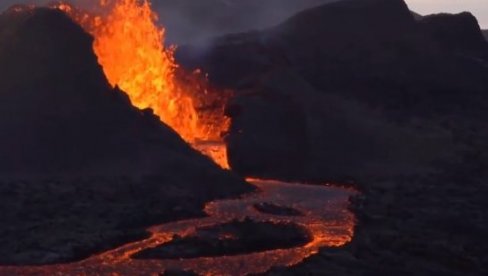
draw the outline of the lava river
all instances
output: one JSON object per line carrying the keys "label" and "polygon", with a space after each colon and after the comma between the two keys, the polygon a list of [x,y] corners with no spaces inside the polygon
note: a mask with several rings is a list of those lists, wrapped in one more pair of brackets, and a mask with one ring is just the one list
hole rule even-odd
{"label": "lava river", "polygon": [[[222,200],[208,203],[205,209],[208,217],[181,221],[154,226],[148,229],[152,236],[148,239],[128,244],[80,262],[69,264],[29,267],[0,267],[0,275],[157,275],[168,269],[191,270],[201,275],[244,275],[264,272],[276,266],[290,266],[298,263],[317,252],[322,247],[335,247],[344,245],[352,239],[354,224],[354,215],[348,210],[349,198],[354,192],[350,190],[335,187],[261,180],[248,180],[258,188],[258,192],[250,194],[238,199]],[[197,228],[202,227],[216,225],[243,218],[249,218],[257,222],[288,223],[294,223],[307,229],[311,236],[311,241],[303,246],[287,249],[279,249],[232,256],[207,257],[171,260],[143,260],[130,258],[135,254],[145,249],[152,248],[171,241],[175,234],[184,237],[192,234]],[[284,206],[290,206],[301,212],[303,216],[282,216],[259,212],[254,208],[255,204],[264,202]]]}
{"label": "lava river", "polygon": [[[294,265],[317,252],[320,248],[341,246],[352,240],[355,220],[354,215],[348,210],[349,198],[356,192],[347,189],[323,185],[309,185],[276,181],[249,179],[248,182],[258,188],[256,192],[237,199],[221,200],[208,203],[205,209],[207,217],[162,224],[149,228],[150,237],[144,240],[130,243],[79,262],[55,265],[23,267],[7,266],[0,267],[0,275],[157,275],[168,269],[191,270],[202,275],[242,275],[265,272],[273,267]],[[222,167],[228,169],[226,149],[221,134],[227,131],[230,121],[224,114],[223,105],[214,104],[226,101],[227,94],[222,92],[210,93],[200,72],[192,72],[189,78],[181,80],[176,73],[178,68],[173,57],[173,48],[164,48],[164,30],[156,25],[157,17],[152,11],[149,0],[101,0],[102,13],[95,15],[78,11],[67,4],[57,4],[53,7],[63,10],[94,36],[94,50],[110,83],[126,92],[134,105],[141,108],[151,108],[160,119],[175,130],[192,146],[210,157]],[[230,256],[199,257],[184,259],[140,259],[132,258],[136,253],[171,242],[175,235],[182,237],[189,236],[201,227],[215,226],[235,220],[242,220],[247,218],[257,222],[277,223],[293,223],[307,230],[311,240],[303,245],[285,249],[275,249]],[[261,203],[290,207],[300,212],[300,216],[287,216],[260,211],[254,206]],[[219,106],[210,112],[206,106]]]}

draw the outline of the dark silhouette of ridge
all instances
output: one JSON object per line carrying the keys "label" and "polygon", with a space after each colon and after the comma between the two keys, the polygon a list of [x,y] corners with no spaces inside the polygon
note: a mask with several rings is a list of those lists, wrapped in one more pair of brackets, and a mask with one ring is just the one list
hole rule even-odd
{"label": "dark silhouette of ridge", "polygon": [[[404,134],[367,109],[372,108],[389,115],[386,120],[408,121],[414,116],[443,116],[460,108],[476,113],[480,109],[471,107],[484,102],[488,85],[488,44],[483,38],[477,20],[469,13],[454,15],[433,15],[415,19],[403,0],[346,0],[320,6],[299,13],[272,29],[224,36],[215,40],[212,48],[204,52],[193,46],[181,47],[176,56],[188,68],[204,68],[213,83],[235,88],[239,95],[229,109],[229,115],[233,117],[233,127],[228,138],[231,163],[234,169],[244,174],[271,177],[303,177],[307,175],[325,179],[346,177],[356,168],[367,174],[372,173],[366,164],[378,161],[389,166],[401,162],[409,163],[398,166],[408,171],[420,164],[420,152],[413,149],[400,153],[405,147],[399,144]],[[373,131],[372,121],[377,124],[378,131]],[[421,143],[414,147],[430,147]],[[357,112],[346,106],[354,105]],[[408,159],[393,161],[388,158]],[[319,107],[319,98],[325,102]],[[309,102],[318,102],[313,108]],[[359,102],[362,107],[348,100]],[[249,148],[260,148],[256,152]],[[351,148],[353,153],[345,154]],[[266,118],[257,122],[256,118]],[[437,158],[435,154],[428,158]]]}
{"label": "dark silhouette of ridge", "polygon": [[422,18],[421,22],[422,27],[441,45],[451,51],[463,52],[472,56],[483,56],[488,58],[488,44],[485,39],[484,35],[481,31],[476,18],[471,14],[467,12],[457,14],[440,14],[427,16]]}

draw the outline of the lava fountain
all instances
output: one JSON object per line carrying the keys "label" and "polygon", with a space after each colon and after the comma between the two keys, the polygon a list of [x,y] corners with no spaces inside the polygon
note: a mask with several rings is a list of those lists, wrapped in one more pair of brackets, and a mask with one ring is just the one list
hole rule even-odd
{"label": "lava fountain", "polygon": [[181,137],[195,148],[210,157],[223,168],[228,169],[226,149],[222,140],[222,135],[229,129],[230,119],[224,115],[224,106],[230,92],[211,90],[205,76],[198,71],[192,72],[184,72],[176,63],[174,57],[175,46],[165,47],[165,29],[158,26],[158,16],[151,8],[150,0],[100,0],[93,11],[85,12],[65,3],[54,4],[53,7],[62,10],[94,37],[93,49],[111,86],[117,86],[122,90],[127,93],[133,105],[141,109],[149,108],[165,123],[177,132]]}

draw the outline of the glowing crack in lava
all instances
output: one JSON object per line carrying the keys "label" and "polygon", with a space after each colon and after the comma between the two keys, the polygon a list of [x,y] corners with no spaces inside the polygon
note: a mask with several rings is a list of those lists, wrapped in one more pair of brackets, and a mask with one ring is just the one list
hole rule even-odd
{"label": "glowing crack in lava", "polygon": [[[347,208],[349,203],[348,198],[356,192],[351,190],[334,187],[281,182],[277,181],[248,180],[258,188],[260,192],[248,195],[242,198],[209,202],[204,210],[209,216],[202,218],[180,221],[155,226],[148,229],[152,236],[148,239],[128,244],[77,263],[32,267],[0,267],[0,275],[146,275],[159,275],[169,268],[194,271],[200,275],[245,275],[265,272],[273,267],[291,266],[318,252],[321,247],[335,247],[344,245],[352,239],[354,227],[354,216]],[[177,235],[183,237],[188,236],[195,232],[196,228],[223,224],[232,220],[249,218],[257,222],[267,222],[278,223],[283,222],[294,223],[305,228],[310,232],[311,240],[308,244],[294,248],[273,250],[230,256],[202,257],[183,259],[134,259],[133,255],[146,249],[155,247],[171,241]],[[254,208],[255,204],[264,202],[284,206],[290,206],[301,212],[303,216],[292,217],[261,213]]]}
{"label": "glowing crack in lava", "polygon": [[222,134],[229,129],[230,119],[224,115],[224,108],[228,95],[227,91],[211,91],[205,77],[199,71],[183,74],[177,74],[182,71],[176,64],[174,58],[174,47],[165,47],[165,30],[157,25],[158,18],[151,8],[150,0],[100,0],[97,7],[87,13],[64,3],[55,4],[54,7],[64,11],[94,37],[94,43],[93,48],[108,80],[113,87],[117,86],[123,91],[127,93],[133,105],[142,109],[151,108],[160,119],[172,128],[185,140],[194,147],[210,157],[223,168],[229,168],[227,161],[226,146],[209,147],[208,144],[222,144]]}

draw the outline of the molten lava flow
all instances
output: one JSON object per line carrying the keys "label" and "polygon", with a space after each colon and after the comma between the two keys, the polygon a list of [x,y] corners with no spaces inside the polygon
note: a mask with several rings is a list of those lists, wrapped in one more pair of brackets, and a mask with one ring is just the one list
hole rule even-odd
{"label": "molten lava flow", "polygon": [[[152,11],[150,0],[100,0],[97,8],[98,12],[82,12],[65,3],[58,3],[55,7],[66,12],[88,32],[94,36],[94,50],[109,82],[113,87],[117,86],[127,93],[133,105],[142,109],[151,108],[160,119],[175,130],[186,141],[213,159],[218,164],[224,168],[228,168],[226,149],[223,145],[221,135],[227,131],[230,121],[228,117],[224,116],[224,102],[229,94],[222,92],[210,92],[206,80],[198,71],[181,76],[180,71],[174,59],[174,47],[165,48],[165,29],[157,26],[158,16]],[[219,142],[222,146],[209,152],[206,147],[198,147],[203,142]]]}
{"label": "molten lava flow", "polygon": [[[255,180],[250,181],[261,191],[241,198],[216,201],[208,203],[205,208],[206,217],[168,223],[152,227],[147,230],[152,234],[147,239],[130,243],[79,262],[55,265],[26,267],[0,266],[0,275],[137,275],[158,275],[169,269],[189,270],[201,275],[239,275],[261,274],[274,267],[285,267],[295,265],[318,252],[322,247],[338,247],[350,242],[354,233],[354,216],[347,208],[349,204],[349,198],[355,191],[334,187],[281,182],[280,181]],[[162,245],[178,237],[186,237],[195,233],[196,228],[216,226],[236,219],[241,221],[247,218],[256,222],[275,223],[292,223],[307,229],[311,237],[311,241],[305,245],[296,247],[261,251],[237,255],[228,255],[222,254],[218,256],[175,259],[140,259],[132,258],[136,253]],[[282,216],[259,212],[254,206],[260,203],[269,203],[281,206],[289,206],[301,212],[302,216]]]}

